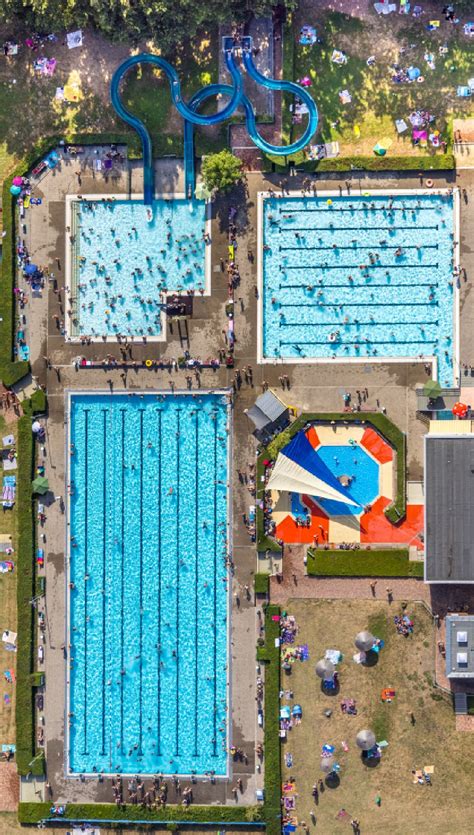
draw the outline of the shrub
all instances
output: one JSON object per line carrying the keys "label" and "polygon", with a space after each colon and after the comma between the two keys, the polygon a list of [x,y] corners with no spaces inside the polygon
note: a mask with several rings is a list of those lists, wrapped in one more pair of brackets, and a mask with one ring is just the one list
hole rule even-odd
{"label": "shrub", "polygon": [[32,395],[30,399],[22,402],[23,413],[31,417],[38,414],[42,414],[46,412],[47,404],[47,397],[43,389],[37,389]]}
{"label": "shrub", "polygon": [[301,152],[283,157],[272,155],[265,155],[268,162],[267,170],[274,170],[279,173],[286,172],[290,163],[299,169],[309,173],[330,172],[345,172],[353,170],[382,171],[424,171],[428,172],[440,170],[455,170],[455,160],[452,154],[442,154],[413,156],[393,157],[387,156],[383,157],[373,156],[356,156],[338,157],[333,159],[313,160],[307,160],[305,153]]}
{"label": "shrub", "polygon": [[34,569],[34,539],[32,493],[31,486],[34,465],[33,440],[30,417],[24,416],[18,420],[18,445],[17,505],[18,523],[17,581],[17,627],[18,635],[16,713],[16,758],[19,775],[26,775],[31,769],[30,764],[35,755],[34,722],[34,701],[31,677],[33,670],[33,640],[34,620],[31,602],[35,590]]}
{"label": "shrub", "polygon": [[307,562],[307,573],[311,576],[340,576],[363,577],[423,577],[423,562],[409,561],[408,549],[399,549],[361,550],[357,551],[308,549]]}
{"label": "shrub", "polygon": [[[205,806],[192,805],[188,807],[181,805],[167,805],[166,808],[158,809],[143,808],[139,805],[127,804],[120,806],[111,803],[83,804],[66,803],[66,815],[58,823],[90,821],[144,821],[168,823],[181,823],[189,825],[195,823],[223,824],[235,822],[247,822],[248,808],[255,808],[256,822],[263,821],[264,807],[226,806],[221,805]],[[51,803],[19,803],[18,818],[21,824],[36,824],[42,820],[51,818]]]}
{"label": "shrub", "polygon": [[264,806],[265,810],[266,832],[270,835],[278,835],[281,831],[281,771],[279,725],[280,660],[280,653],[279,646],[275,646],[275,640],[280,636],[280,628],[279,621],[274,621],[273,617],[280,614],[279,606],[267,605],[265,612],[265,657],[260,657],[260,661],[265,664],[265,686],[264,695],[265,717],[264,729],[265,799]]}
{"label": "shrub", "polygon": [[217,153],[206,156],[202,162],[201,173],[207,188],[212,191],[220,191],[224,192],[229,190],[235,185],[243,179],[243,162],[226,149]]}
{"label": "shrub", "polygon": [[261,572],[263,573],[256,573],[254,579],[254,590],[256,595],[268,595],[269,589],[269,584],[270,574]]}

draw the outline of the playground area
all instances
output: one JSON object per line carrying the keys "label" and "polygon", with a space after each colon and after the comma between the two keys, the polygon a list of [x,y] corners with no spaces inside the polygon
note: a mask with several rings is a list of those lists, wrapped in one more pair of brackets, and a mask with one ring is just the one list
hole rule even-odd
{"label": "playground area", "polygon": [[412,545],[422,547],[423,517],[424,507],[420,500],[408,504],[405,518],[395,526],[387,518],[384,511],[393,502],[396,492],[396,455],[394,449],[373,427],[335,424],[331,425],[312,424],[308,429],[299,432],[281,451],[273,468],[267,471],[270,496],[266,506],[276,539],[288,543],[304,543],[322,548],[332,546]]}
{"label": "playground area", "polygon": [[[421,604],[409,603],[405,609],[379,601],[305,601],[289,599],[284,608],[295,619],[297,631],[292,644],[307,646],[308,661],[295,660],[288,676],[282,671],[282,705],[302,707],[301,720],[288,730],[282,746],[283,799],[288,798],[289,816],[297,821],[298,829],[306,822],[310,832],[323,831],[331,834],[350,829],[350,819],[359,819],[362,832],[388,831],[403,835],[410,820],[410,830],[424,832],[428,818],[430,832],[440,835],[449,832],[467,833],[470,829],[463,816],[463,797],[468,790],[471,734],[455,732],[451,700],[433,687],[435,635],[431,617]],[[358,652],[353,640],[360,630],[367,630],[383,642],[375,665],[356,664],[352,656]],[[325,691],[314,667],[328,649],[339,651],[343,659],[337,664],[338,682],[337,690]],[[380,757],[364,761],[355,737],[361,729],[372,729],[377,742],[382,742]],[[333,758],[340,768],[333,780],[321,770],[322,745],[334,746]],[[398,634],[393,618],[404,613],[413,625],[408,636]],[[312,796],[313,786],[323,780],[324,790],[318,789],[317,800]],[[413,774],[428,772],[431,784]],[[292,646],[283,646],[282,655]],[[290,754],[293,765],[286,766]]]}

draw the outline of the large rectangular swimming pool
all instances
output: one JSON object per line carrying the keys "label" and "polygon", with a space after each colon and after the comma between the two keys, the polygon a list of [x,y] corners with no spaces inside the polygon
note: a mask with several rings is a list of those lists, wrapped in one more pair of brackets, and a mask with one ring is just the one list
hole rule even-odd
{"label": "large rectangular swimming pool", "polygon": [[453,274],[453,257],[456,264],[454,201],[452,193],[395,193],[374,193],[370,195],[287,197],[261,195],[260,304],[260,356],[263,361],[287,360],[302,361],[329,358],[338,360],[436,358],[438,378],[442,385],[453,386],[456,373],[456,280]]}
{"label": "large rectangular swimming pool", "polygon": [[70,394],[69,534],[68,597],[69,601],[68,774],[104,772],[201,774],[211,771],[219,775],[227,774],[228,664],[228,584],[226,560],[229,549],[228,493],[229,401],[224,393],[205,393],[198,395],[113,395]]}

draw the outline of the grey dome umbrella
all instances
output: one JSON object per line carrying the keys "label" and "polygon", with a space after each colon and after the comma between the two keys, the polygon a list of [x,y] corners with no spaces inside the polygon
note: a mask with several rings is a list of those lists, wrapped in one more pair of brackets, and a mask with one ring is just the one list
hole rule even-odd
{"label": "grey dome umbrella", "polygon": [[315,669],[316,673],[321,679],[328,680],[333,676],[335,671],[335,667],[333,663],[327,659],[322,659],[317,662]]}
{"label": "grey dome umbrella", "polygon": [[369,632],[365,630],[358,633],[355,638],[355,644],[358,649],[362,651],[369,651],[373,646],[375,642],[374,636]]}
{"label": "grey dome umbrella", "polygon": [[356,739],[356,743],[358,747],[364,751],[368,751],[374,747],[376,743],[376,739],[375,735],[372,730],[367,729],[363,729],[357,733]]}
{"label": "grey dome umbrella", "polygon": [[333,770],[334,762],[334,757],[330,756],[331,757],[323,757],[321,760],[320,767],[322,771],[328,774],[329,773]]}

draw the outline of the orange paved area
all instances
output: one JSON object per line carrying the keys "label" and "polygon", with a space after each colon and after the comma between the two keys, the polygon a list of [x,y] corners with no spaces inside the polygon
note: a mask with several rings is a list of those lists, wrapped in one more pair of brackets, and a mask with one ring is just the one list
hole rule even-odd
{"label": "orange paved area", "polygon": [[393,450],[385,440],[372,428],[367,428],[365,431],[360,444],[371,453],[375,459],[381,463],[385,463],[393,460]]}
{"label": "orange paved area", "polygon": [[282,540],[286,543],[296,543],[313,544],[314,537],[318,537],[319,542],[327,542],[329,534],[329,520],[326,514],[322,510],[309,496],[303,495],[302,498],[303,503],[310,509],[311,515],[311,523],[310,527],[296,525],[295,519],[289,514],[276,528],[276,538]]}
{"label": "orange paved area", "polygon": [[424,505],[407,505],[405,519],[397,526],[388,521],[383,512],[385,507],[391,502],[385,497],[379,497],[372,506],[371,510],[360,517],[360,543],[412,544],[423,548],[423,543],[417,536],[424,531]]}
{"label": "orange paved area", "polygon": [[309,430],[305,432],[306,437],[314,449],[315,449],[320,445],[320,441],[315,428],[312,425]]}

